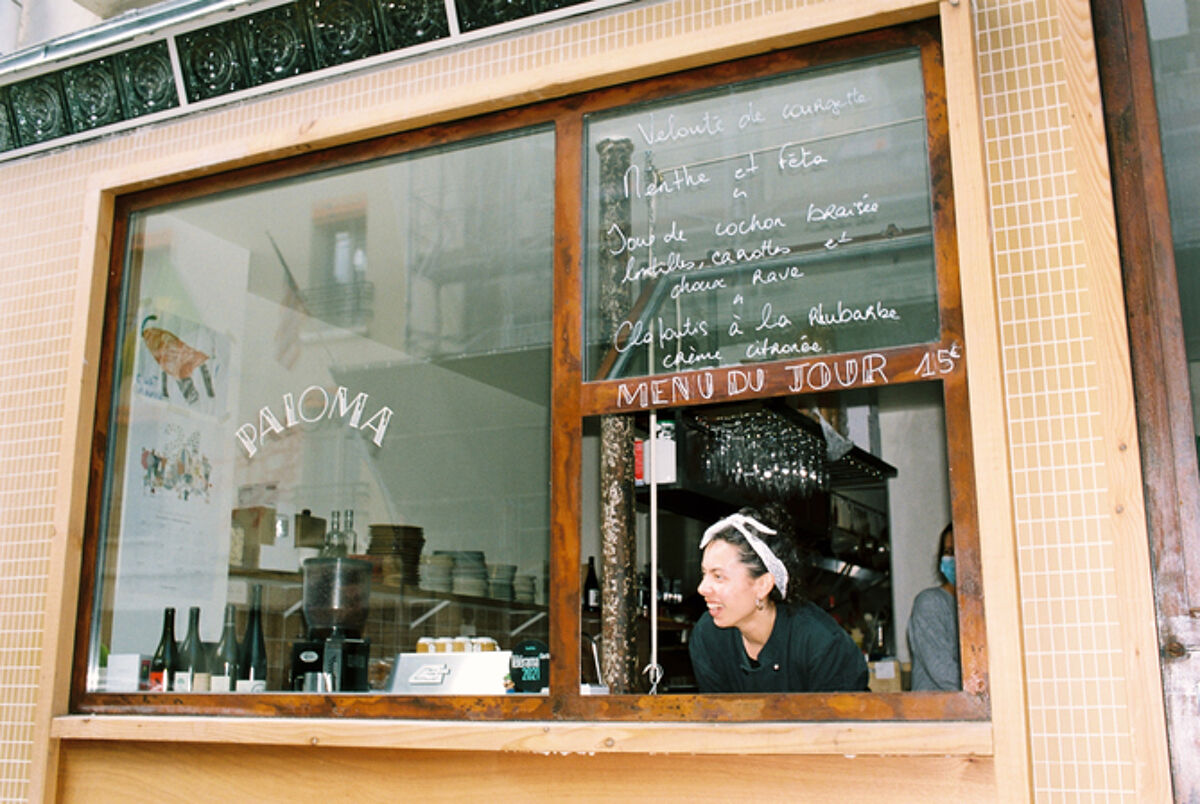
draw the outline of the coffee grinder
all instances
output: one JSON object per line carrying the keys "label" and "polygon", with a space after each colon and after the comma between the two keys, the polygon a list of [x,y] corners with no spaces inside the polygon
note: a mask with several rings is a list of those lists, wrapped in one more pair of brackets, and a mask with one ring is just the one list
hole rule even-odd
{"label": "coffee grinder", "polygon": [[372,564],[366,561],[337,557],[317,557],[303,561],[303,611],[308,630],[308,639],[292,644],[289,686],[294,690],[310,692],[359,692],[368,690],[369,640],[362,635],[368,612]]}

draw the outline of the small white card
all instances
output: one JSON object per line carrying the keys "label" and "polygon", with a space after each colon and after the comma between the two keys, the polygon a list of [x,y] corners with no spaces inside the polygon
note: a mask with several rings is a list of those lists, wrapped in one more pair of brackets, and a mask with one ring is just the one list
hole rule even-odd
{"label": "small white card", "polygon": [[108,692],[138,692],[143,655],[135,653],[113,653],[108,656],[106,686]]}

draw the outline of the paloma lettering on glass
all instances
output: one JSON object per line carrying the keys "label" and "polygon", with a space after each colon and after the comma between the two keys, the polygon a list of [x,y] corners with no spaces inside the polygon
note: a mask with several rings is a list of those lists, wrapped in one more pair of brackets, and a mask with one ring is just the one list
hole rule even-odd
{"label": "paloma lettering on glass", "polygon": [[833,66],[588,118],[588,187],[589,377],[606,379],[830,355],[936,341],[939,337],[923,82],[916,52],[907,51],[868,61]]}
{"label": "paloma lettering on glass", "polygon": [[300,424],[315,424],[327,419],[341,418],[348,427],[371,432],[371,441],[377,446],[382,446],[393,412],[390,407],[383,406],[363,422],[369,398],[368,394],[360,392],[351,400],[347,389],[340,385],[331,395],[327,389],[318,385],[310,385],[297,396],[290,392],[282,394],[280,409],[283,413],[282,420],[269,405],[260,408],[257,425],[252,422],[243,423],[235,432],[235,437],[245,451],[248,458],[252,458],[269,435],[279,435]]}

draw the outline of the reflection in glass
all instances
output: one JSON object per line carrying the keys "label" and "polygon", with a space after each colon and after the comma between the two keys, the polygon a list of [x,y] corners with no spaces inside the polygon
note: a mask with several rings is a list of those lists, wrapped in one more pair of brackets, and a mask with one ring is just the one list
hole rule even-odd
{"label": "reflection in glass", "polygon": [[[397,157],[155,208],[131,216],[115,376],[88,689],[111,692],[139,690],[139,657],[154,653],[164,609],[200,607],[199,635],[215,650],[227,603],[236,606],[236,633],[244,641],[253,590],[260,587],[269,690],[503,693],[507,651],[534,637],[545,641],[549,526],[549,424],[553,135],[537,130]],[[502,658],[446,659],[482,670],[451,691],[433,679],[391,678],[396,657],[417,655],[418,646],[475,648]],[[322,575],[323,622],[307,622],[314,605],[301,573],[327,542],[343,545],[349,561]],[[356,620],[354,628],[330,628],[350,600]],[[498,215],[495,194],[502,189],[506,203]]]}

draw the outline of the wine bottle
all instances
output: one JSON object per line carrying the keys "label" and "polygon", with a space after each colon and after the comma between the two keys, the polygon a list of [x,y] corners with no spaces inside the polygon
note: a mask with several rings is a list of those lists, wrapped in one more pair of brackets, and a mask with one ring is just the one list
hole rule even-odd
{"label": "wine bottle", "polygon": [[325,537],[324,543],[319,555],[323,557],[344,557],[348,555],[347,546],[345,540],[345,535],[341,529],[339,522],[340,512],[335,510],[331,513],[330,528]]}
{"label": "wine bottle", "polygon": [[203,692],[209,690],[210,676],[206,652],[199,631],[200,608],[196,605],[189,608],[188,627],[185,637],[178,650],[178,667],[174,674],[173,689],[177,691]]}
{"label": "wine bottle", "polygon": [[342,541],[345,546],[347,553],[356,555],[362,552],[358,546],[358,536],[353,526],[354,518],[354,513],[352,509],[348,509],[344,511],[343,524]]}
{"label": "wine bottle", "polygon": [[883,613],[877,613],[874,619],[873,632],[873,636],[869,650],[868,657],[868,661],[877,661],[888,656],[886,617]]}
{"label": "wine bottle", "polygon": [[167,606],[164,610],[163,626],[160,640],[151,661],[149,690],[154,691],[167,691],[172,689],[172,673],[177,661],[177,647],[174,636],[175,609]]}
{"label": "wine bottle", "polygon": [[238,676],[238,642],[236,634],[236,607],[228,603],[225,607],[223,630],[210,667],[210,689],[215,692],[227,692],[234,689]]}
{"label": "wine bottle", "polygon": [[251,605],[245,633],[240,647],[238,661],[238,679],[237,690],[255,692],[265,691],[267,668],[267,655],[262,620],[262,585],[256,584],[253,588]]}
{"label": "wine bottle", "polygon": [[584,610],[590,612],[597,612],[600,608],[600,589],[597,575],[595,567],[595,556],[589,556],[586,576],[583,590],[584,606]]}
{"label": "wine bottle", "polygon": [[650,564],[644,564],[643,570],[637,573],[637,604],[639,612],[644,616],[648,616],[649,606],[650,585],[649,581],[650,575]]}

